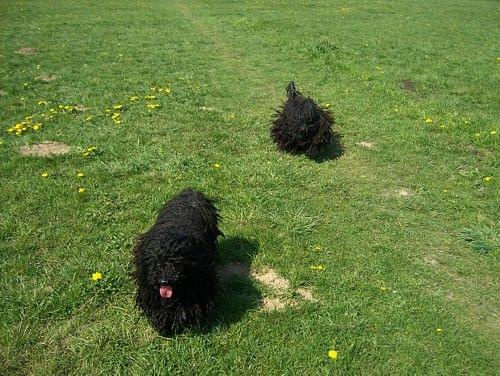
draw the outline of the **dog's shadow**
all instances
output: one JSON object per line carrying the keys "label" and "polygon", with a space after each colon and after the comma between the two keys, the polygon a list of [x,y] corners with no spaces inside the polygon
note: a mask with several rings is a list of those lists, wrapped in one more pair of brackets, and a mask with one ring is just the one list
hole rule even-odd
{"label": "dog's shadow", "polygon": [[343,154],[345,150],[342,141],[342,135],[337,132],[333,132],[333,134],[330,143],[324,147],[322,151],[316,156],[311,159],[318,163],[321,163],[326,161],[340,158]]}
{"label": "dog's shadow", "polygon": [[259,247],[257,241],[236,237],[228,237],[219,241],[218,247],[219,259],[218,272],[219,288],[212,310],[204,325],[199,329],[204,333],[212,331],[218,328],[230,326],[233,323],[240,321],[247,311],[257,308],[260,304],[261,300],[261,294],[256,288],[250,276],[251,263],[258,251]]}

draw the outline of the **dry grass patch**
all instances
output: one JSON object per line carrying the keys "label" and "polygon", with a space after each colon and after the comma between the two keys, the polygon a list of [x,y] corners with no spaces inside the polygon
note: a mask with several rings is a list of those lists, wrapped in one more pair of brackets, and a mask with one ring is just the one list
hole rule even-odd
{"label": "dry grass patch", "polygon": [[37,54],[40,51],[36,48],[28,47],[22,47],[24,48],[20,48],[16,53],[21,55],[25,55],[25,56]]}
{"label": "dry grass patch", "polygon": [[37,77],[35,78],[38,80],[44,82],[51,82],[56,80],[57,78],[57,76],[55,75],[48,74],[44,74]]}
{"label": "dry grass patch", "polygon": [[261,272],[252,272],[252,277],[259,281],[267,286],[277,290],[286,290],[290,288],[290,282],[285,278],[280,276],[277,272],[272,269],[267,269]]}
{"label": "dry grass patch", "polygon": [[70,146],[60,142],[51,141],[47,141],[41,143],[29,145],[21,146],[19,149],[20,155],[24,156],[49,157],[67,154],[70,150]]}
{"label": "dry grass patch", "polygon": [[375,146],[374,142],[368,141],[363,141],[358,143],[357,144],[357,145],[368,149],[374,149],[375,147]]}

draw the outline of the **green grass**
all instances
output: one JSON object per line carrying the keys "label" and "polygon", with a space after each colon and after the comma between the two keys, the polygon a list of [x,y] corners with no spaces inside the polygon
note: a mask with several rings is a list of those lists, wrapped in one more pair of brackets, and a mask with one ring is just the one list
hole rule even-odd
{"label": "green grass", "polygon": [[[365,374],[370,375],[494,375],[500,366],[498,216],[498,142],[499,98],[498,2],[479,0],[373,1],[239,1],[235,2],[97,1],[49,1],[4,1],[0,3],[0,125],[2,129],[0,151],[0,313],[0,374],[285,375]],[[248,260],[254,269],[273,267],[296,287],[309,286],[322,304],[306,303],[282,311],[264,312],[241,297],[273,293],[256,281],[234,279],[222,289],[220,300],[209,327],[166,339],[157,336],[133,307],[134,286],[129,277],[132,244],[136,236],[149,227],[163,202],[190,185],[217,199],[226,238],[220,241],[221,261]],[[270,117],[284,98],[285,86],[291,79],[321,103],[331,103],[345,150],[340,158],[319,162],[278,153],[268,137]],[[57,115],[38,132],[17,136],[2,132],[28,115],[38,116],[59,105],[84,105],[88,111]],[[20,157],[17,147],[48,140],[68,143],[74,152],[57,158]],[[153,86],[170,87],[171,94],[157,93],[158,110],[147,110],[145,97]],[[116,126],[104,110],[123,103],[122,124]],[[39,48],[37,55],[25,56],[14,53],[22,47]],[[99,154],[84,158],[79,150],[97,145]],[[400,89],[404,78],[416,84],[415,93]],[[46,84],[35,78],[45,73],[58,76]],[[89,277],[97,270],[105,277],[96,284]],[[332,347],[339,352],[336,362],[326,356]],[[357,145],[363,140],[375,143],[372,150]],[[310,265],[324,265],[325,271],[311,271]],[[396,193],[403,188],[411,194],[404,197]],[[47,107],[36,104],[41,99],[50,101]],[[141,97],[135,104],[128,99],[134,95]]]}

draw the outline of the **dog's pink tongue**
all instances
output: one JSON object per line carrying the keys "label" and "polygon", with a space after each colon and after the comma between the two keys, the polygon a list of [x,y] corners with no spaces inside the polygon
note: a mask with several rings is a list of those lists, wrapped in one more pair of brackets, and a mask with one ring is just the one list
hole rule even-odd
{"label": "dog's pink tongue", "polygon": [[159,291],[162,298],[171,298],[173,294],[173,290],[171,286],[161,286]]}

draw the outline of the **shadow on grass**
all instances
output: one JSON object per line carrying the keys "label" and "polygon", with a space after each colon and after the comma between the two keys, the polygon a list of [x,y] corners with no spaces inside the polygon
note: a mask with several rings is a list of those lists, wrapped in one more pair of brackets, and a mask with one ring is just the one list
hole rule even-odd
{"label": "shadow on grass", "polygon": [[311,159],[318,163],[321,163],[326,161],[340,158],[343,154],[345,150],[342,144],[342,135],[337,132],[333,132],[332,138],[330,142],[318,155]]}
{"label": "shadow on grass", "polygon": [[219,276],[219,290],[215,300],[213,308],[205,323],[200,329],[201,333],[206,333],[218,328],[222,328],[227,327],[236,322],[240,321],[247,311],[257,308],[260,304],[261,296],[260,292],[256,289],[254,283],[250,277],[250,270],[253,259],[257,253],[259,246],[257,242],[238,237],[230,237],[221,240],[218,245],[219,257],[218,278]]}

